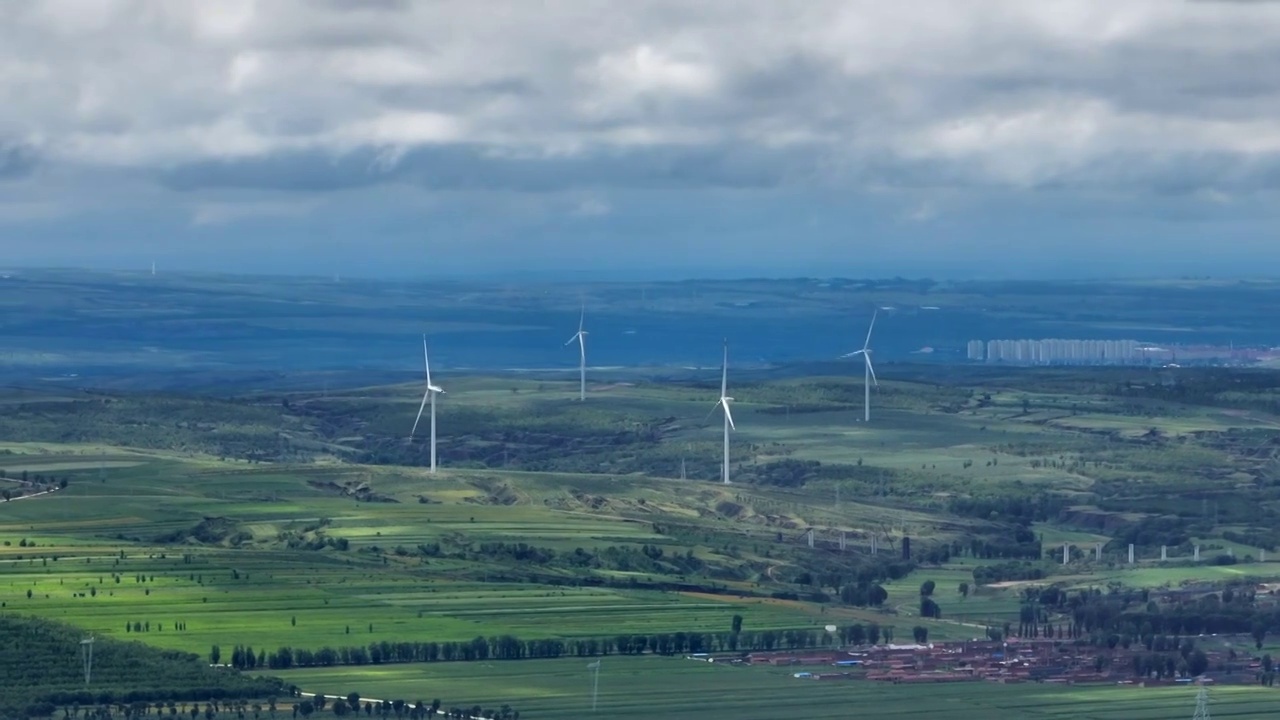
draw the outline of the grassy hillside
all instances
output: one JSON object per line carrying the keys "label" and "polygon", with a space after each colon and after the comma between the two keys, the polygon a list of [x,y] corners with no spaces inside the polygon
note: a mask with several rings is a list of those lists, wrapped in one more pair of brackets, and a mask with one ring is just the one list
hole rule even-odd
{"label": "grassy hillside", "polygon": [[265,702],[289,692],[281,681],[214,669],[194,654],[156,649],[139,642],[124,642],[108,637],[94,638],[88,684],[85,680],[83,633],[78,629],[64,624],[5,614],[0,616],[0,677],[4,678],[0,699],[0,716],[10,717],[28,714],[46,714],[55,706],[134,705],[166,701],[198,702],[221,701],[231,704],[254,700]]}

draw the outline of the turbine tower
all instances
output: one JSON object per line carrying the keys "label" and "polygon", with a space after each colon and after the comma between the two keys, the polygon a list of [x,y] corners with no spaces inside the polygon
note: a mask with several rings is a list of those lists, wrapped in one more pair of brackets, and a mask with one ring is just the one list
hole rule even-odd
{"label": "turbine tower", "polygon": [[424,359],[426,379],[426,389],[410,437],[411,441],[424,411],[429,401],[430,407],[430,472],[435,474],[437,465],[436,438],[436,395],[446,393],[441,387],[432,384],[430,373],[429,360],[425,334],[423,338]]}
{"label": "turbine tower", "polygon": [[576,340],[578,342],[580,351],[580,401],[585,401],[585,336],[589,333],[584,330],[585,308],[584,304],[580,314],[580,320],[577,332],[565,343],[565,347],[571,344]]}
{"label": "turbine tower", "polygon": [[843,357],[849,358],[859,355],[863,356],[865,368],[864,373],[864,422],[870,422],[870,392],[872,384],[878,385],[871,360],[872,350],[868,347],[878,311],[878,308],[873,315],[863,347],[859,350],[847,354]]}
{"label": "turbine tower", "polygon": [[85,639],[80,642],[83,668],[86,688],[90,684],[91,680],[92,658],[92,653],[94,641],[92,634],[89,638]]}
{"label": "turbine tower", "polygon": [[730,466],[729,435],[731,429],[736,430],[731,414],[730,405],[734,398],[727,396],[727,339],[724,346],[724,355],[722,367],[722,383],[720,396],[716,404],[712,409],[712,414],[719,408],[723,408],[724,420],[723,453],[722,480],[724,484],[730,484]]}
{"label": "turbine tower", "polygon": [[601,661],[599,659],[587,665],[588,669],[593,671],[592,700],[592,712],[594,713],[597,708],[598,688],[599,674],[601,667]]}

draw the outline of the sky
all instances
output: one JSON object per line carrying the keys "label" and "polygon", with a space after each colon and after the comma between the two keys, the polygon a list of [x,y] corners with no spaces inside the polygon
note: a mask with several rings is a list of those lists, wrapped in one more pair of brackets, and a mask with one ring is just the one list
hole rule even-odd
{"label": "sky", "polygon": [[1237,0],[910,0],[538,0],[41,0],[0,4],[0,265],[260,272],[410,277],[560,275],[614,279],[757,276],[1070,277],[1268,274],[1280,260],[1280,2]]}

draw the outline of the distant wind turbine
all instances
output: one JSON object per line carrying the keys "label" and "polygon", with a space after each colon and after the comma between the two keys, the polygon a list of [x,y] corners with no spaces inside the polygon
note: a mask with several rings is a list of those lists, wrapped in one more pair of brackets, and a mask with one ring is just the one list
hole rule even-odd
{"label": "distant wind turbine", "polygon": [[842,356],[847,358],[859,355],[863,355],[865,368],[864,375],[864,422],[870,422],[870,390],[873,383],[878,387],[878,381],[875,376],[871,360],[872,351],[869,345],[878,310],[873,315],[863,347],[859,350]]}
{"label": "distant wind turbine", "polygon": [[588,669],[593,671],[592,702],[592,712],[596,711],[597,706],[598,688],[599,674],[601,667],[601,660],[597,660],[587,665]]}
{"label": "distant wind turbine", "polygon": [[580,401],[585,401],[585,336],[590,333],[584,330],[585,310],[585,305],[583,305],[580,315],[580,320],[577,332],[565,343],[565,347],[571,344],[576,340],[578,342],[580,351]]}
{"label": "distant wind turbine", "polygon": [[421,418],[425,408],[430,402],[430,472],[435,474],[437,466],[436,437],[436,395],[446,393],[441,387],[432,384],[430,373],[429,360],[425,334],[423,338],[424,359],[426,378],[426,390],[410,436],[411,441]]}
{"label": "distant wind turbine", "polygon": [[722,384],[720,396],[716,404],[712,409],[711,415],[719,408],[723,408],[724,420],[722,481],[725,485],[730,483],[730,452],[729,437],[731,429],[736,430],[731,414],[730,405],[734,398],[727,396],[727,339],[724,346],[724,354],[722,368]]}
{"label": "distant wind turbine", "polygon": [[91,681],[93,647],[95,640],[94,635],[80,641],[82,662],[86,687],[88,687]]}

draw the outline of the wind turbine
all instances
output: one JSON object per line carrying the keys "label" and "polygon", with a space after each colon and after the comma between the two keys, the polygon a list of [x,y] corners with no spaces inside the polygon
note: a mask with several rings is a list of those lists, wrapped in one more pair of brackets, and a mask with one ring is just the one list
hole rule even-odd
{"label": "wind turbine", "polygon": [[584,304],[580,316],[578,331],[565,343],[565,347],[571,344],[576,340],[578,342],[580,350],[580,401],[585,401],[585,336],[590,333],[584,330],[585,308]]}
{"label": "wind turbine", "polygon": [[878,311],[878,308],[873,315],[863,347],[859,350],[842,356],[847,358],[859,355],[863,356],[865,365],[864,378],[864,422],[870,422],[870,390],[873,383],[878,387],[878,381],[875,376],[871,360],[872,350],[868,347]]}
{"label": "wind turbine", "polygon": [[587,665],[588,669],[593,671],[592,704],[592,712],[596,711],[597,706],[598,688],[599,674],[601,667],[601,660],[597,660]]}
{"label": "wind turbine", "polygon": [[429,360],[425,334],[423,340],[425,370],[426,374],[426,390],[410,436],[411,441],[425,408],[430,402],[430,472],[435,474],[437,465],[436,440],[436,395],[446,393],[441,387],[432,384],[430,373]]}
{"label": "wind turbine", "polygon": [[92,635],[80,642],[83,668],[86,688],[90,683],[91,679],[92,659],[92,651],[95,638]]}
{"label": "wind turbine", "polygon": [[722,479],[724,484],[730,484],[730,468],[729,435],[731,429],[736,430],[731,414],[730,405],[734,398],[727,396],[727,339],[724,346],[724,357],[722,367],[722,384],[720,396],[708,417],[719,408],[723,408],[724,417],[723,456]]}

